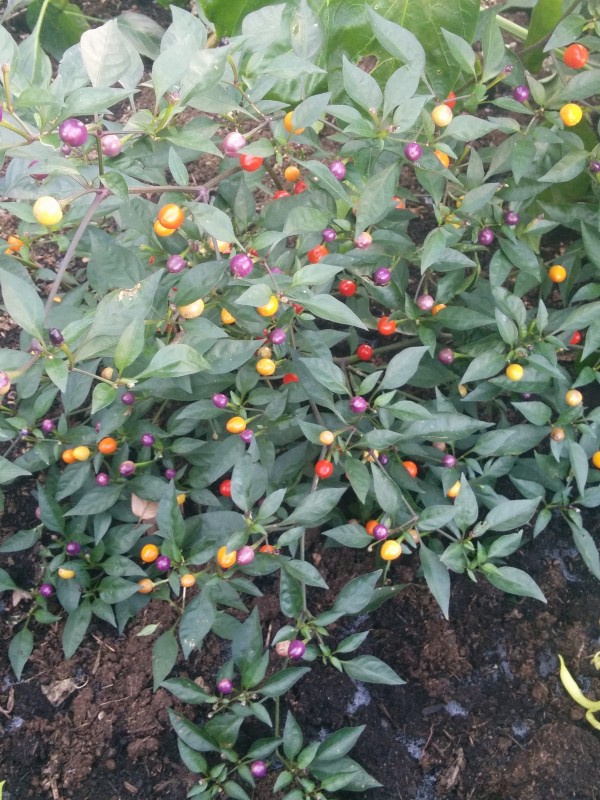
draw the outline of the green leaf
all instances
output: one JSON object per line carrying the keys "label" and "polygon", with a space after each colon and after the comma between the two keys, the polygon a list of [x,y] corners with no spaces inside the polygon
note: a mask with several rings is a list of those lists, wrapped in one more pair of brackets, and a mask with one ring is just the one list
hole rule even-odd
{"label": "green leaf", "polygon": [[255,354],[257,347],[256,341],[248,341],[229,339],[219,339],[210,349],[205,355],[209,364],[209,373],[219,375],[228,373],[238,369],[251,359]]}
{"label": "green leaf", "polygon": [[18,680],[20,680],[25,665],[30,656],[33,651],[33,634],[27,627],[23,627],[13,638],[10,643],[8,650],[9,659],[14,672]]}
{"label": "green leaf", "polygon": [[455,510],[454,505],[432,505],[426,507],[421,514],[417,523],[419,530],[426,531],[433,531],[443,527],[449,523],[455,517]]}
{"label": "green leaf", "polygon": [[355,458],[346,458],[344,462],[344,467],[353,490],[358,498],[359,502],[364,503],[371,488],[371,477],[367,466],[361,461]]}
{"label": "green leaf", "polygon": [[380,109],[383,98],[381,90],[374,78],[368,73],[356,66],[350,63],[344,55],[342,58],[342,68],[344,88],[349,96],[362,108],[366,111],[370,111],[372,108],[375,112]]}
{"label": "green leaf", "polygon": [[402,494],[400,489],[384,469],[373,463],[371,466],[371,471],[373,479],[373,485],[376,498],[379,505],[386,512],[393,515],[397,514],[402,504]]}
{"label": "green leaf", "polygon": [[160,42],[164,32],[161,26],[151,18],[143,14],[131,11],[124,11],[116,18],[120,29],[140,54],[154,60],[157,58],[160,52]]}
{"label": "green leaf", "polygon": [[99,585],[99,596],[102,601],[110,605],[121,602],[127,599],[138,592],[138,587],[137,583],[121,577],[109,577],[111,576],[102,579]]}
{"label": "green leaf", "polygon": [[519,455],[534,447],[543,439],[547,437],[548,432],[546,427],[527,425],[514,425],[510,428],[497,430],[484,433],[479,438],[474,449],[477,454],[484,456]]}
{"label": "green leaf", "polygon": [[533,598],[545,603],[547,602],[541,590],[535,581],[526,573],[520,569],[509,567],[495,567],[489,563],[483,565],[482,569],[488,581],[497,588],[508,593]]}
{"label": "green leaf", "polygon": [[296,618],[302,612],[303,600],[302,583],[282,569],[280,573],[279,590],[279,600],[281,612],[287,617]]}
{"label": "green leaf", "polygon": [[185,766],[193,773],[200,774],[206,773],[208,770],[208,765],[206,759],[199,753],[188,746],[182,739],[178,738],[177,743],[180,757]]}
{"label": "green leaf", "polygon": [[0,546],[0,553],[18,552],[30,548],[39,541],[42,531],[38,528],[27,530],[22,530],[13,535],[6,538]]}
{"label": "green leaf", "polygon": [[293,522],[305,525],[321,524],[324,523],[329,514],[338,504],[341,497],[346,490],[344,489],[322,489],[308,494],[292,512],[286,520],[289,523]]}
{"label": "green leaf", "polygon": [[198,752],[210,752],[218,749],[216,745],[208,735],[200,728],[196,725],[175,712],[171,709],[168,709],[169,718],[172,726],[179,738],[189,747]]}
{"label": "green leaf", "polygon": [[569,440],[569,453],[571,465],[580,496],[584,493],[588,476],[589,467],[588,458],[584,449],[579,443]]}
{"label": "green leaf", "polygon": [[41,342],[45,341],[44,320],[44,306],[38,294],[30,283],[3,269],[0,269],[0,285],[3,303],[7,312],[17,325]]}
{"label": "green leaf", "polygon": [[365,729],[365,725],[352,728],[343,728],[328,736],[320,745],[316,757],[321,761],[331,761],[339,758],[345,755],[353,748]]}
{"label": "green leaf", "polygon": [[78,607],[69,613],[64,627],[62,639],[64,657],[69,660],[74,654],[83,640],[90,624],[92,615],[92,607],[89,599],[84,599]]}
{"label": "green leaf", "polygon": [[228,215],[223,211],[212,205],[197,202],[187,207],[192,215],[194,222],[209,235],[220,241],[239,244],[233,230],[232,223]]}
{"label": "green leaf", "polygon": [[310,667],[292,667],[281,670],[269,677],[262,686],[257,689],[258,693],[264,696],[273,698],[281,696],[285,693],[299,680],[310,671]]}
{"label": "green leaf", "polygon": [[50,379],[61,392],[66,392],[69,374],[69,370],[65,361],[58,359],[47,359],[44,363],[46,373]]}
{"label": "green leaf", "polygon": [[4,569],[0,569],[0,591],[11,591],[18,588],[17,586],[9,575]]}
{"label": "green leaf", "polygon": [[120,496],[123,486],[114,485],[116,486],[96,487],[88,492],[70,509],[65,514],[65,516],[75,516],[94,515],[111,509],[115,504]]}
{"label": "green leaf", "polygon": [[461,214],[472,214],[479,211],[488,204],[501,187],[500,183],[491,183],[479,186],[466,192],[460,206]]}
{"label": "green leaf", "polygon": [[330,537],[345,547],[362,549],[372,543],[372,538],[368,536],[365,530],[362,526],[354,524],[346,524],[332,529],[323,531],[323,535]]}
{"label": "green leaf", "polygon": [[11,482],[17,478],[20,477],[31,475],[31,472],[20,467],[7,459],[3,456],[0,456],[0,484],[6,484]]}
{"label": "green leaf", "polygon": [[100,177],[102,184],[112,193],[123,200],[127,200],[129,196],[129,192],[128,185],[123,176],[119,173],[115,171],[109,171]]}
{"label": "green leaf", "polygon": [[216,618],[216,611],[214,603],[210,600],[210,593],[204,589],[200,594],[195,596],[188,604],[182,616],[179,627],[179,636],[181,643],[183,655],[187,659],[193,650],[198,648],[212,627]]}
{"label": "green leaf", "polygon": [[[66,0],[52,0],[46,9],[40,32],[40,41],[43,48],[58,61],[62,58],[65,50],[78,43],[83,32],[89,29],[87,19],[80,8],[75,4]],[[35,25],[44,0],[34,0],[27,8],[27,23],[32,30]]]}
{"label": "green leaf", "polygon": [[145,321],[137,316],[127,327],[121,335],[115,349],[114,358],[114,362],[117,369],[120,373],[130,365],[140,356],[144,348],[145,334]]}
{"label": "green leaf", "polygon": [[552,409],[544,403],[540,401],[526,401],[524,402],[512,402],[513,407],[523,415],[528,421],[534,425],[548,425],[552,417]]}
{"label": "green leaf", "polygon": [[345,203],[350,204],[350,200],[343,183],[337,180],[326,165],[319,161],[313,160],[307,161],[299,161],[298,164],[317,177],[319,186],[335,198],[341,200]]}
{"label": "green leaf", "polygon": [[573,540],[576,547],[589,570],[600,581],[600,555],[595,540],[588,531],[581,526],[581,522],[576,524],[569,520],[569,523],[573,537]]}
{"label": "green leaf", "polygon": [[342,640],[338,645],[334,651],[336,655],[352,652],[359,648],[368,636],[370,632],[369,630],[363,632],[351,635]]}
{"label": "green leaf", "polygon": [[552,32],[561,19],[563,8],[562,0],[537,0],[533,7],[525,44],[527,51],[524,59],[527,69],[535,73],[540,70],[545,56],[543,50],[546,37]]}
{"label": "green leaf", "polygon": [[330,217],[329,213],[323,210],[303,205],[292,209],[286,218],[283,230],[283,234],[287,236],[312,233],[316,233],[329,223]]}
{"label": "green leaf", "polygon": [[[501,502],[490,510],[482,524],[484,530],[507,531],[513,530],[527,524],[535,512],[542,498],[538,497],[536,498]],[[479,525],[477,530],[480,531]]]}
{"label": "green leaf", "polygon": [[143,64],[141,58],[128,39],[120,30],[116,20],[112,19],[100,27],[84,32],[81,37],[81,56],[92,86],[111,86],[117,82],[126,88],[135,88],[141,79],[143,72]]}
{"label": "green leaf", "polygon": [[482,81],[486,81],[496,76],[507,59],[504,41],[500,33],[498,23],[495,16],[492,12],[488,17],[483,33],[482,40],[483,53],[484,57]]}
{"label": "green leaf", "polygon": [[427,548],[422,541],[419,550],[420,558],[423,571],[428,587],[438,603],[446,619],[449,618],[450,585],[450,578],[448,569],[442,562],[437,554],[428,548]]}
{"label": "green leaf", "polygon": [[223,788],[225,792],[225,796],[228,798],[232,798],[232,800],[250,800],[250,798],[246,791],[238,784],[230,780],[229,780],[224,783]]}
{"label": "green leaf", "polygon": [[502,536],[495,540],[487,549],[487,558],[490,560],[496,558],[503,558],[515,552],[520,546],[522,538],[522,531]]}
{"label": "green leaf", "polygon": [[298,301],[311,313],[318,317],[338,323],[355,327],[366,331],[368,328],[354,312],[343,303],[332,296],[327,294],[315,295],[308,299],[298,297]]}
{"label": "green leaf", "polygon": [[171,672],[176,662],[179,650],[173,630],[169,629],[162,634],[153,644],[152,655],[153,692],[156,692],[164,680]]}
{"label": "green leaf", "polygon": [[455,500],[454,505],[455,514],[454,521],[463,532],[476,522],[479,512],[477,499],[464,474],[461,474],[460,480],[461,484],[460,492]]}
{"label": "green leaf", "polygon": [[96,309],[93,323],[83,342],[79,347],[75,355],[77,361],[101,355],[112,356],[121,335],[135,317],[152,319],[152,309],[155,292],[161,277],[161,270],[157,271],[128,290],[123,289],[112,291],[101,299]]}
{"label": "green leaf", "polygon": [[359,576],[351,580],[343,587],[330,610],[321,613],[317,618],[317,624],[328,625],[343,616],[359,613],[368,605],[376,591],[375,587],[381,575],[381,569],[368,574]]}
{"label": "green leaf", "polygon": [[168,161],[168,167],[176,183],[181,186],[187,186],[189,183],[189,175],[184,163],[173,147],[169,148]]}
{"label": "green leaf", "polygon": [[368,180],[361,193],[356,214],[356,234],[363,232],[367,227],[381,221],[390,211],[390,204],[389,199],[394,196],[398,182],[401,166],[397,163],[393,163],[388,167],[378,172]]}
{"label": "green leaf", "polygon": [[441,27],[441,32],[452,55],[456,61],[464,71],[476,76],[475,61],[475,54],[469,43],[459,36]]}
{"label": "green leaf", "polygon": [[196,705],[214,703],[216,699],[215,695],[210,695],[205,692],[193,681],[187,678],[175,678],[163,681],[162,686],[168,690],[176,697],[184,703]]}
{"label": "green leaf", "polygon": [[167,345],[161,349],[155,354],[147,368],[137,376],[138,380],[150,377],[167,378],[182,377],[186,375],[196,374],[209,368],[209,362],[193,348],[187,344],[179,343]]}
{"label": "green leaf", "polygon": [[256,606],[250,615],[239,628],[232,642],[232,656],[235,664],[243,675],[263,655],[263,641],[258,612]]}
{"label": "green leaf", "polygon": [[389,389],[398,388],[406,384],[416,372],[423,357],[429,348],[422,346],[408,348],[393,356],[388,365],[381,386],[382,389]]}
{"label": "green leaf", "polygon": [[330,360],[323,358],[301,358],[300,361],[308,368],[315,379],[322,385],[330,391],[337,394],[346,395],[351,394],[346,385],[344,371]]}
{"label": "green leaf", "polygon": [[390,685],[402,685],[406,682],[396,674],[394,670],[378,658],[372,656],[366,655],[350,660],[341,662],[343,667],[343,671],[350,677],[363,682]]}
{"label": "green leaf", "polygon": [[576,151],[567,154],[555,164],[543,175],[536,179],[541,182],[560,183],[570,181],[587,169],[589,157],[588,153],[584,151]]}
{"label": "green leaf", "polygon": [[105,383],[97,383],[94,388],[92,394],[92,406],[91,413],[94,414],[107,406],[112,404],[117,397],[118,391],[116,388]]}
{"label": "green leaf", "polygon": [[286,572],[294,578],[306,585],[326,589],[329,587],[318,571],[313,565],[306,561],[299,560],[281,561],[281,569]]}
{"label": "green leaf", "polygon": [[302,748],[303,740],[302,732],[291,711],[288,711],[283,733],[283,746],[286,757],[290,760],[294,760]]}

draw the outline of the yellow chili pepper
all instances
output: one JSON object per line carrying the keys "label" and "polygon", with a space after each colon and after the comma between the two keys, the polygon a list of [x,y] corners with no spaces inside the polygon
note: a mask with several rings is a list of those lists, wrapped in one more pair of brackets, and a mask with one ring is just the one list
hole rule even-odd
{"label": "yellow chili pepper", "polygon": [[587,709],[586,714],[586,719],[591,726],[600,731],[600,723],[594,716],[594,712],[600,712],[600,701],[593,701],[587,698],[582,692],[566,666],[563,657],[559,654],[558,656],[560,664],[560,678],[563,685],[567,692],[575,702]]}

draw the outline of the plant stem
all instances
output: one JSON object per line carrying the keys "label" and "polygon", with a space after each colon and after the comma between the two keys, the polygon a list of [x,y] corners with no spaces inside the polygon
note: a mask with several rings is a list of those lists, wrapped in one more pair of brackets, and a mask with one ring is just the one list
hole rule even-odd
{"label": "plant stem", "polygon": [[97,208],[106,198],[109,194],[107,190],[99,190],[83,217],[70,243],[60,264],[45,305],[45,320],[46,322],[54,299],[60,287],[61,282],[65,272],[74,256],[77,247],[85,231],[89,225]]}
{"label": "plant stem", "polygon": [[498,14],[496,16],[496,21],[499,27],[522,41],[526,40],[528,33],[527,29]]}
{"label": "plant stem", "polygon": [[239,167],[233,167],[224,171],[208,181],[202,186],[196,186],[154,185],[135,187],[129,187],[129,194],[146,194],[172,192],[195,193],[204,188],[208,190],[214,188],[224,180],[239,172],[242,169]]}

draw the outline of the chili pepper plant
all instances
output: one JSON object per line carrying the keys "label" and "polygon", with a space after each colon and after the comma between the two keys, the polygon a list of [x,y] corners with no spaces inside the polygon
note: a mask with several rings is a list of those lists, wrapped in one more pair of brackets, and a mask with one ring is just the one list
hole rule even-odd
{"label": "chili pepper plant", "polygon": [[[453,580],[488,581],[501,591],[545,602],[542,590],[510,557],[559,517],[589,569],[600,579],[598,548],[582,522],[581,509],[600,505],[600,414],[598,407],[600,259],[597,110],[600,59],[593,0],[562,16],[546,13],[561,3],[537,2],[528,31],[472,1],[444,3],[442,19],[410,11],[400,27],[389,4],[357,6],[351,20],[339,15],[343,2],[285,4],[211,2],[194,14],[173,5],[171,26],[141,40],[117,20],[89,29],[53,64],[41,46],[45,3],[31,35],[19,44],[1,27],[3,207],[17,222],[0,258],[2,305],[20,332],[19,347],[0,349],[0,481],[35,477],[39,525],[4,540],[0,552],[17,554],[33,547],[38,567],[25,586],[0,570],[0,590],[28,592],[16,618],[9,659],[18,678],[25,672],[39,626],[62,621],[65,658],[72,657],[95,617],[121,630],[143,609],[170,602],[178,611],[174,628],[157,633],[153,651],[154,688],[164,687],[193,710],[170,714],[183,761],[198,778],[189,796],[248,798],[254,784],[276,768],[274,793],[288,800],[333,797],[338,790],[361,792],[380,784],[348,755],[363,728],[338,730],[320,742],[306,742],[285,697],[318,660],[353,679],[399,687],[404,681],[389,665],[361,651],[367,631],[340,639],[335,626],[341,618],[370,612],[400,593],[396,565],[408,562],[448,616]],[[360,549],[367,566],[324,605],[325,581],[308,553],[306,530],[318,526],[321,547]],[[207,689],[180,673],[209,632],[231,643],[231,653]],[[270,575],[284,622],[268,641],[254,606]],[[240,749],[240,733],[252,720],[265,736]],[[522,44],[506,48],[506,33]]]}

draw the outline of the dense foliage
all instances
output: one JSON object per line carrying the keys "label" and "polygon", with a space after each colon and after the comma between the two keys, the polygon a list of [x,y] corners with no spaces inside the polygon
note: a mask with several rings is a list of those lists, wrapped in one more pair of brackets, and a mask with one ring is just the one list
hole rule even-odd
{"label": "dense foliage", "polygon": [[[379,784],[347,755],[362,729],[345,729],[306,746],[292,713],[283,714],[281,699],[317,659],[358,680],[399,686],[403,679],[374,655],[357,655],[367,632],[336,641],[336,620],[375,609],[400,591],[394,572],[398,558],[418,561],[422,578],[448,616],[451,572],[488,581],[503,591],[544,601],[541,589],[507,559],[559,515],[591,572],[600,579],[600,557],[579,510],[600,505],[600,415],[595,405],[600,337],[597,118],[594,98],[600,91],[594,2],[574,4],[564,16],[560,3],[538,0],[529,32],[470,1],[439,6],[407,3],[401,28],[394,3],[367,4],[299,2],[206,3],[203,14],[172,6],[173,22],[166,32],[138,14],[83,29],[54,67],[43,46],[54,3],[38,2],[32,35],[19,44],[0,27],[4,95],[0,145],[5,162],[1,206],[19,222],[0,259],[3,306],[20,330],[20,347],[0,349],[1,483],[36,475],[39,524],[4,541],[0,554],[36,548],[40,571],[21,588],[1,569],[0,590],[30,592],[9,651],[18,677],[32,652],[36,626],[66,617],[62,642],[67,659],[77,650],[94,616],[120,629],[149,602],[172,601],[180,611],[175,629],[162,631],[154,643],[154,687],[164,686],[183,702],[207,707],[196,723],[171,711],[183,761],[202,776],[189,796],[242,798],[275,759],[281,768],[274,788],[289,800],[329,797],[339,789],[361,791]],[[324,579],[307,555],[306,528],[318,526],[325,547],[362,548],[367,566],[324,608]],[[208,693],[189,678],[169,678],[178,658],[199,649],[209,632],[231,642],[231,654]],[[265,576],[276,574],[281,614],[288,620],[266,647],[257,610],[247,611]],[[247,717],[261,722],[268,734],[242,755],[235,743]],[[526,42],[525,48],[507,49],[502,30]]]}

